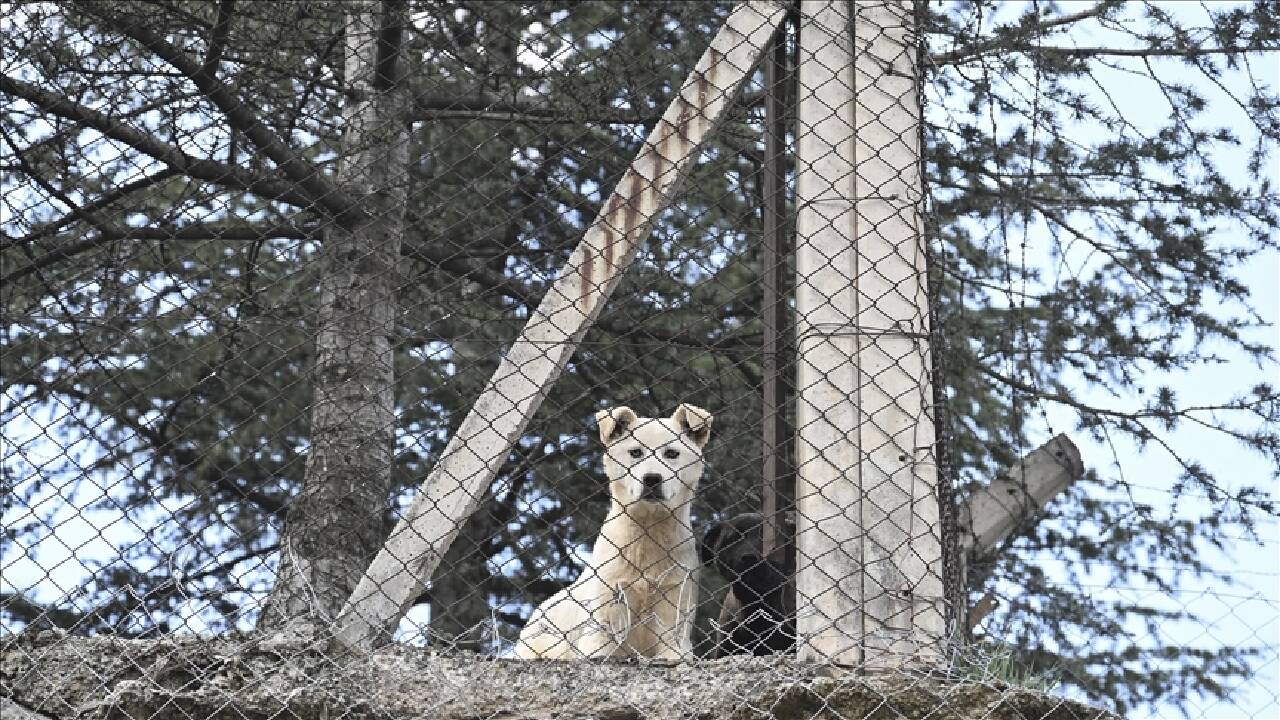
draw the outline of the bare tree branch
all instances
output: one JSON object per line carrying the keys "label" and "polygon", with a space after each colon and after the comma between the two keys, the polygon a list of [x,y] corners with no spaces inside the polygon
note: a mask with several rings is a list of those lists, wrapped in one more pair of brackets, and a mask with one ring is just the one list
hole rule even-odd
{"label": "bare tree branch", "polygon": [[308,194],[299,192],[296,184],[283,180],[259,175],[241,168],[210,160],[194,158],[177,147],[164,142],[152,135],[120,122],[102,113],[30,84],[6,75],[0,75],[0,92],[28,101],[45,111],[66,119],[82,123],[110,138],[118,141],[169,166],[174,172],[227,187],[246,190],[266,198],[280,200],[301,207],[312,207],[318,202]]}
{"label": "bare tree branch", "polygon": [[186,53],[166,40],[138,18],[127,14],[102,13],[103,5],[78,0],[77,4],[99,17],[122,34],[133,39],[183,74],[221,111],[231,128],[244,135],[292,181],[303,188],[318,206],[342,223],[348,224],[363,218],[366,212],[347,193],[343,192],[314,165],[299,155],[252,112],[251,105],[235,95],[233,91]]}
{"label": "bare tree branch", "polygon": [[[574,108],[553,106],[538,98],[502,98],[482,91],[460,90],[454,92],[434,90],[415,93],[409,119],[413,121],[456,118],[555,123],[573,123],[594,122],[608,124],[649,124],[657,121],[661,115],[656,111],[621,110],[613,108]],[[749,108],[764,101],[763,91],[747,92],[736,104]]]}

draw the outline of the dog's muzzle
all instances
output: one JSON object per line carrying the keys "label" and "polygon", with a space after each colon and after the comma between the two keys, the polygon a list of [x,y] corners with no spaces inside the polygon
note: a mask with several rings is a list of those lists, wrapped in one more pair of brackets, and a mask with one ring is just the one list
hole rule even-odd
{"label": "dog's muzzle", "polygon": [[642,490],[641,499],[648,500],[656,500],[661,501],[665,499],[663,492],[663,476],[655,473],[649,473],[642,476]]}

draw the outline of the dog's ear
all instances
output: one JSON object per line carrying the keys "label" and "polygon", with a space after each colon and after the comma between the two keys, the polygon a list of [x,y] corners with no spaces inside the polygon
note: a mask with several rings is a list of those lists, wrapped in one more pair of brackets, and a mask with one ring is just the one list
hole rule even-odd
{"label": "dog's ear", "polygon": [[720,522],[712,526],[705,534],[699,547],[699,554],[702,565],[708,565],[713,564],[720,540],[725,528],[725,522]]}
{"label": "dog's ear", "polygon": [[699,448],[704,447],[709,438],[713,416],[704,409],[688,404],[680,404],[671,417],[684,434],[686,434]]}
{"label": "dog's ear", "polygon": [[601,441],[607,445],[624,435],[635,423],[639,416],[627,406],[618,406],[618,407],[602,410],[596,413],[596,419],[599,430]]}

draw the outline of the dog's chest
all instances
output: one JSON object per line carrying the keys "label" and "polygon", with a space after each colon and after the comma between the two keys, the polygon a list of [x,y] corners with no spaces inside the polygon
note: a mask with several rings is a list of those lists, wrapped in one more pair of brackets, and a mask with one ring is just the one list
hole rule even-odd
{"label": "dog's chest", "polygon": [[665,594],[687,582],[693,571],[692,558],[675,557],[687,553],[678,553],[669,547],[661,557],[650,553],[631,553],[621,552],[604,562],[597,570],[598,577],[613,593],[624,593],[630,600],[637,601],[645,596]]}
{"label": "dog's chest", "polygon": [[602,537],[593,554],[597,559],[597,573],[610,586],[633,586],[638,590],[648,589],[659,590],[679,583],[698,566],[691,532],[680,532],[656,533],[621,533]]}
{"label": "dog's chest", "polygon": [[634,577],[630,576],[602,579],[606,589],[606,602],[623,604],[634,610],[648,609],[662,601],[666,601],[671,594],[678,592],[683,584],[688,581],[689,573],[673,567],[670,572],[657,577]]}
{"label": "dog's chest", "polygon": [[597,565],[596,574],[603,587],[600,602],[626,608],[631,616],[644,615],[662,603],[675,605],[673,600],[683,591],[688,592],[696,562],[692,543],[675,540],[670,544],[655,542],[651,538],[635,537],[628,543],[603,543],[601,562]]}

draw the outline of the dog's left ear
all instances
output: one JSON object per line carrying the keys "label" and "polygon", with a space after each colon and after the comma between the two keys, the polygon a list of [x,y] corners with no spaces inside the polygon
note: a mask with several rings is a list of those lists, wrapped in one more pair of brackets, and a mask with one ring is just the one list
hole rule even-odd
{"label": "dog's left ear", "polygon": [[686,434],[699,448],[704,447],[709,438],[713,416],[704,409],[688,404],[680,404],[671,417],[684,434]]}
{"label": "dog's left ear", "polygon": [[607,445],[625,434],[635,423],[639,416],[627,406],[619,406],[596,412],[596,419],[602,443]]}

